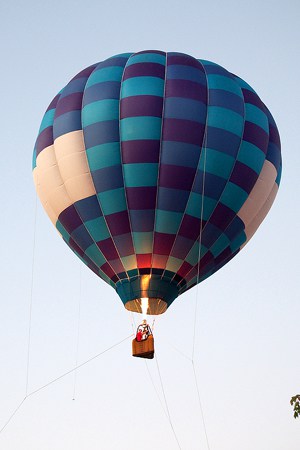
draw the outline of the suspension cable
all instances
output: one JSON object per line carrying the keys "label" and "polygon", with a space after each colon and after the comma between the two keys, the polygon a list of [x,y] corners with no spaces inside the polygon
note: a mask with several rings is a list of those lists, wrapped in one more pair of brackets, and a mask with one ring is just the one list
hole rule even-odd
{"label": "suspension cable", "polygon": [[195,305],[194,316],[193,337],[192,346],[192,356],[191,361],[196,388],[198,401],[201,414],[202,422],[205,434],[206,440],[207,449],[210,450],[210,448],[204,415],[199,387],[194,362],[195,347],[196,329],[198,310],[199,288],[200,275],[201,257],[202,238],[203,224],[204,203],[205,187],[206,166],[207,148],[207,128],[205,131],[204,149],[203,147],[204,155],[203,168],[202,191],[201,207],[200,218],[199,241],[198,256],[197,281]]}

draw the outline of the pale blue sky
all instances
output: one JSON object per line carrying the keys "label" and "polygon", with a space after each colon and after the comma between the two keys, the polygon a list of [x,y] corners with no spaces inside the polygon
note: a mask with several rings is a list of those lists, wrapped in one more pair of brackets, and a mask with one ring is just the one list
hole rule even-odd
{"label": "pale blue sky", "polygon": [[[289,398],[300,391],[299,270],[299,175],[298,124],[300,115],[299,80],[300,5],[298,1],[157,1],[80,1],[24,2],[12,0],[1,4],[1,142],[1,187],[0,191],[2,248],[0,318],[0,429],[25,395],[26,386],[29,312],[33,253],[35,198],[31,172],[31,155],[42,116],[51,99],[82,68],[118,53],[148,49],[185,52],[198,58],[212,60],[245,79],[258,93],[274,115],[282,139],[283,173],[279,194],[266,220],[243,251],[225,267],[198,287],[180,297],[163,317],[157,318],[155,332],[158,361],[172,422],[182,450],[207,450],[191,362],[184,356],[192,354],[195,302],[198,295],[197,322],[195,340],[195,360],[210,450],[299,450],[300,422],[293,419]],[[75,376],[70,375],[27,399],[11,422],[0,435],[0,448],[11,450],[151,450],[175,450],[179,448],[160,401],[164,401],[155,360],[146,363],[131,357],[130,339],[77,371],[76,400],[72,401]],[[112,289],[83,267],[61,240],[38,202],[35,239],[32,317],[28,394],[75,366],[79,297],[81,306],[78,362],[83,362],[132,333],[131,318]]]}

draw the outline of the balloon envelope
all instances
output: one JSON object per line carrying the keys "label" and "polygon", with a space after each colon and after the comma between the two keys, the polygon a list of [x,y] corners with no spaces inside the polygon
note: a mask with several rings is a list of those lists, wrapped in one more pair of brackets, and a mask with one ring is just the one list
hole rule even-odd
{"label": "balloon envelope", "polygon": [[176,297],[214,273],[236,255],[252,236],[271,207],[279,186],[281,170],[281,159],[279,133],[271,114],[252,88],[245,82],[215,63],[196,59],[183,53],[166,53],[159,51],[144,51],[138,53],[117,55],[87,68],[74,77],[51,102],[44,116],[34,150],[33,171],[37,191],[47,213],[67,244],[88,267],[116,290],[127,309],[141,312],[141,298],[149,298],[151,314],[163,313]]}

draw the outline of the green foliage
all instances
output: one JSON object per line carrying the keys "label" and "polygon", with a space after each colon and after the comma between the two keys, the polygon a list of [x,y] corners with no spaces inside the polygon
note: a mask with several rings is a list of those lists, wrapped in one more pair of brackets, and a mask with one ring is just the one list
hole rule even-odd
{"label": "green foliage", "polygon": [[296,417],[300,416],[300,394],[293,396],[290,401],[290,403],[293,407],[294,404],[294,418],[298,418]]}

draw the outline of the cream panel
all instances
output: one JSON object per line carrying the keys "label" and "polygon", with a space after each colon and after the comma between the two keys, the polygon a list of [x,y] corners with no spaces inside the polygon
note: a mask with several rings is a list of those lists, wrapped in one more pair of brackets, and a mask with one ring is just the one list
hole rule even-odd
{"label": "cream panel", "polygon": [[172,271],[172,272],[176,273],[181,266],[183,262],[183,261],[177,258],[170,256],[167,262],[166,266],[166,270]]}
{"label": "cream panel", "polygon": [[55,155],[54,146],[52,145],[48,147],[47,147],[41,152],[39,154],[36,159],[36,165],[41,169],[46,169],[56,164],[56,159]]}
{"label": "cream panel", "polygon": [[128,271],[136,268],[137,264],[136,258],[135,255],[128,255],[130,256],[122,257],[121,260],[123,265],[126,271]]}
{"label": "cream panel", "polygon": [[85,173],[90,173],[88,165],[85,151],[81,152],[74,153],[58,160],[58,164],[61,175],[64,182],[70,178],[76,177]]}
{"label": "cream panel", "polygon": [[81,175],[69,179],[65,182],[65,186],[68,193],[73,203],[77,201],[96,194],[95,190],[90,173],[85,174]]}
{"label": "cream panel", "polygon": [[63,185],[48,193],[48,200],[54,212],[57,216],[58,217],[62,211],[63,211],[73,203],[68,195],[64,185]]}
{"label": "cream panel", "polygon": [[51,192],[58,187],[64,184],[60,174],[59,169],[57,165],[54,165],[46,169],[41,169],[38,167],[39,172],[38,173],[40,183],[45,191],[50,193]]}
{"label": "cream panel", "polygon": [[33,171],[33,173],[34,183],[36,188],[37,194],[47,214],[54,225],[56,224],[58,218],[53,209],[47,200],[47,196],[45,194],[41,185],[40,186],[38,179],[37,171],[36,167]]}
{"label": "cream panel", "polygon": [[266,160],[264,163],[262,170],[257,181],[255,185],[250,193],[248,198],[238,213],[238,215],[245,224],[246,228],[252,220],[258,213],[266,201],[271,191],[277,176],[277,171],[273,164]]}
{"label": "cream panel", "polygon": [[85,147],[84,143],[83,132],[82,130],[78,130],[63,135],[54,140],[55,151],[57,162],[62,158],[74,153],[85,151]]}
{"label": "cream panel", "polygon": [[278,191],[278,186],[275,182],[269,195],[264,204],[257,214],[246,228],[245,231],[247,237],[247,241],[245,242],[241,248],[245,246],[247,243],[252,237],[268,213],[273,203]]}

